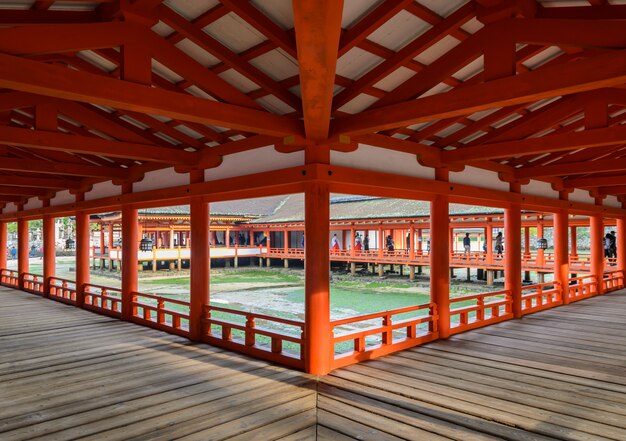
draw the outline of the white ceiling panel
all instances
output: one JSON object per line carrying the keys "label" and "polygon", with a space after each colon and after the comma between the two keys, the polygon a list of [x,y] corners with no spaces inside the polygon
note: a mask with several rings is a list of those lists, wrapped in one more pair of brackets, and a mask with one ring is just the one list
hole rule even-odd
{"label": "white ceiling panel", "polygon": [[397,51],[431,27],[429,24],[405,10],[402,10],[368,36],[367,39],[394,51]]}
{"label": "white ceiling panel", "polygon": [[203,31],[210,35],[229,49],[236,53],[240,53],[265,41],[266,37],[250,24],[234,13],[229,13],[202,29]]}

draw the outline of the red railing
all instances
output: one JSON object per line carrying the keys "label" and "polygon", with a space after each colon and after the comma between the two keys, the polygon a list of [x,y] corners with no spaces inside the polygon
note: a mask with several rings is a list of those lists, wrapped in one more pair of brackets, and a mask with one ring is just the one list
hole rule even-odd
{"label": "red railing", "polygon": [[522,299],[522,314],[524,315],[550,308],[562,304],[562,285],[558,282],[549,282],[545,283],[537,284],[522,287],[522,291],[521,295]]}
{"label": "red railing", "polygon": [[22,273],[23,283],[23,290],[31,293],[38,294],[44,294],[44,280],[43,276],[35,274],[29,273]]}
{"label": "red railing", "polygon": [[[297,368],[304,369],[303,353],[305,341],[304,336],[304,322],[214,306],[205,306],[203,322],[205,330],[203,339],[212,344]],[[287,330],[272,329],[258,326],[257,320],[267,322],[271,327],[287,328]],[[228,316],[234,316],[233,319],[215,317],[216,313]],[[270,344],[265,344],[262,340],[266,340]],[[245,319],[241,321],[235,321],[239,318]]]}
{"label": "red railing", "polygon": [[0,284],[9,287],[19,287],[19,275],[17,271],[6,269],[0,269]]}
{"label": "red railing", "polygon": [[605,272],[603,279],[604,292],[610,292],[616,290],[621,289],[625,287],[624,280],[624,271],[612,271],[610,272]]}
{"label": "red railing", "polygon": [[84,307],[91,310],[118,318],[121,318],[122,304],[122,293],[120,289],[91,284],[84,284],[83,287],[84,303]]}
{"label": "red railing", "polygon": [[[508,290],[471,295],[450,299],[450,322],[451,333],[454,334],[481,327],[509,319],[513,317],[512,310],[512,305],[513,301],[511,292]],[[469,302],[471,304],[452,309],[452,304]],[[453,319],[458,316],[458,320]]]}
{"label": "red railing", "polygon": [[570,279],[570,283],[568,287],[568,291],[569,301],[572,302],[584,299],[593,296],[597,294],[597,279],[596,275],[589,275]]}
{"label": "red railing", "polygon": [[[132,299],[131,303],[132,307],[132,320],[135,322],[176,334],[189,337],[189,302],[152,295],[134,292],[131,293]],[[185,311],[171,309],[170,305],[176,305]]]}
{"label": "red railing", "polygon": [[76,282],[56,277],[49,277],[49,287],[50,291],[49,293],[49,297],[62,302],[72,304],[76,304],[76,295],[77,291]]}
{"label": "red railing", "polygon": [[[438,338],[438,318],[437,309],[435,303],[430,303],[337,320],[330,322],[333,335],[332,339],[334,356],[331,367],[334,369],[364,360],[373,358],[418,345]],[[351,349],[343,352],[339,347],[344,342],[352,342]],[[415,313],[408,317],[394,319],[394,316],[410,314]],[[427,329],[420,330],[419,325],[427,322]],[[341,331],[342,326],[346,332],[335,335],[335,331]],[[354,330],[357,323],[365,328]],[[428,311],[423,315],[419,315],[417,311]]]}

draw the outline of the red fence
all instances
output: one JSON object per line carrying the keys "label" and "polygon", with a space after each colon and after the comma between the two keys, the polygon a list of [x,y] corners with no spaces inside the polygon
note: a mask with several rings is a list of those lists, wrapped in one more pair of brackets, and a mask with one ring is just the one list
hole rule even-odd
{"label": "red fence", "polygon": [[[305,341],[304,336],[304,322],[221,307],[211,306],[205,306],[203,323],[205,327],[204,340],[212,344],[256,356],[265,359],[301,369],[305,368],[303,354]],[[259,321],[267,326],[259,326]]]}
{"label": "red fence", "polygon": [[76,304],[76,283],[72,281],[60,278],[54,277],[49,277],[50,290],[49,297],[62,302],[70,304]]}
{"label": "red fence", "polygon": [[[438,339],[438,319],[437,308],[434,303],[429,303],[376,313],[336,320],[331,322],[331,327],[333,334],[332,342],[335,354],[330,366],[334,369],[367,359],[376,357]],[[351,342],[350,349],[343,349],[339,346],[344,342]],[[427,323],[426,329],[420,329],[419,325]]]}
{"label": "red fence", "polygon": [[536,284],[522,287],[522,313],[523,315],[532,313],[563,304],[562,295],[562,285],[558,282],[549,282],[547,283]]}
{"label": "red fence", "polygon": [[92,310],[96,312],[112,316],[117,318],[121,318],[122,293],[120,289],[91,284],[83,284],[84,304],[84,308]]}
{"label": "red fence", "polygon": [[0,284],[9,287],[19,287],[19,275],[17,271],[10,270],[6,269],[2,269],[0,272]]}
{"label": "red fence", "polygon": [[605,272],[603,277],[604,291],[609,292],[616,290],[621,289],[625,287],[624,280],[624,271],[612,271],[610,272]]}
{"label": "red fence", "polygon": [[570,283],[568,287],[568,291],[569,301],[573,302],[588,298],[597,294],[597,279],[596,275],[590,275],[586,276],[578,277],[570,279]]}
{"label": "red fence", "polygon": [[[512,310],[512,305],[513,301],[511,292],[508,290],[471,295],[450,299],[450,321],[451,335],[502,321],[507,320],[513,317]],[[464,304],[459,307],[453,309],[453,305],[461,303]]]}
{"label": "red fence", "polygon": [[22,273],[23,285],[23,290],[31,293],[38,294],[44,294],[44,280],[43,276],[35,274],[29,273]]}
{"label": "red fence", "polygon": [[152,295],[132,292],[132,320],[138,323],[172,333],[188,337],[189,335],[189,302]]}

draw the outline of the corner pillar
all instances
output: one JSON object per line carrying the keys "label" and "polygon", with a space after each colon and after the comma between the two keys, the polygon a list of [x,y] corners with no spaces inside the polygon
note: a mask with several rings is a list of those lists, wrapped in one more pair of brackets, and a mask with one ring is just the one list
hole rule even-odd
{"label": "corner pillar", "polygon": [[332,354],[330,318],[330,297],[329,280],[330,262],[328,248],[328,242],[330,234],[329,222],[330,212],[330,197],[329,188],[326,183],[311,182],[307,186],[305,192],[305,256],[305,327],[304,334],[306,338],[304,352],[305,371],[314,374],[323,375],[329,372]]}
{"label": "corner pillar", "polygon": [[600,214],[594,214],[590,216],[590,237],[591,259],[591,269],[590,267],[591,274],[595,274],[597,278],[597,293],[602,294],[604,290],[603,284],[604,264],[604,229],[602,215]]}
{"label": "corner pillar", "polygon": [[122,319],[130,321],[134,314],[133,299],[133,293],[137,291],[138,287],[138,273],[137,269],[138,255],[139,230],[138,225],[138,210],[125,205],[122,209],[122,257],[121,261],[122,291]]}
{"label": "corner pillar", "polygon": [[507,250],[505,254],[505,290],[510,290],[513,300],[512,310],[515,318],[522,318],[522,312],[521,289],[522,286],[521,273],[521,208],[519,204],[511,204],[511,207],[505,209],[505,227],[505,250]]}
{"label": "corner pillar", "polygon": [[569,304],[569,267],[568,244],[568,214],[567,210],[559,210],[554,215],[554,280],[559,282],[562,287],[562,296],[563,304]]}
{"label": "corner pillar", "polygon": [[431,217],[430,234],[431,247],[430,254],[430,279],[431,301],[437,305],[437,310],[439,317],[439,334],[441,338],[446,338],[450,336],[449,266],[450,252],[450,233],[448,209],[448,200],[447,196],[437,195],[434,200],[430,203],[430,213]]}

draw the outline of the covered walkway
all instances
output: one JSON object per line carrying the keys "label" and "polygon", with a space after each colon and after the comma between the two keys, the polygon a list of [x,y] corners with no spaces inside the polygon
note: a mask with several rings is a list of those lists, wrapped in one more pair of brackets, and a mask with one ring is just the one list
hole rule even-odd
{"label": "covered walkway", "polygon": [[3,440],[46,439],[265,439],[348,439],[381,440],[410,439],[509,439],[513,440],[558,439],[589,440],[626,439],[626,294],[624,290],[475,330],[386,357],[336,370],[316,383],[314,377],[175,336],[92,313],[12,289],[0,288],[0,436]]}

